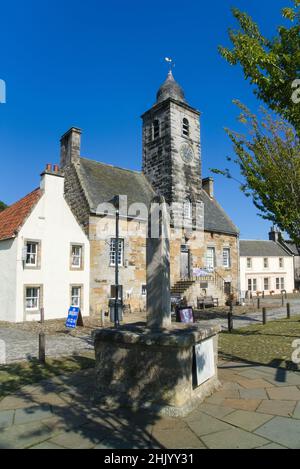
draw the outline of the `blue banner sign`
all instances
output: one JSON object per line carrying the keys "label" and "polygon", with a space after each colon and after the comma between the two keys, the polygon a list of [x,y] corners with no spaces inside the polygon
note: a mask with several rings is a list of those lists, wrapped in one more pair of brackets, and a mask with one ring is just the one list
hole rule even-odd
{"label": "blue banner sign", "polygon": [[69,310],[68,317],[66,323],[66,327],[71,329],[75,329],[76,328],[80,312],[80,308],[78,307],[71,307]]}

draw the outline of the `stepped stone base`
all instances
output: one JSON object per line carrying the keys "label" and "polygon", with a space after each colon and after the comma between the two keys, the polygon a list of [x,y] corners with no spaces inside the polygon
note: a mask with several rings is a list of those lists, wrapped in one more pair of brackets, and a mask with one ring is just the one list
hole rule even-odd
{"label": "stepped stone base", "polygon": [[[141,326],[130,325],[124,326],[119,329],[105,329],[94,332],[96,359],[96,376],[97,390],[101,401],[111,406],[128,406],[135,409],[148,408],[162,415],[177,416],[187,415],[202,401],[220,387],[217,371],[218,353],[218,334],[220,330],[219,326],[188,325],[176,324],[167,329],[156,332]],[[195,346],[212,339],[214,364],[213,375],[198,387],[195,381]]]}

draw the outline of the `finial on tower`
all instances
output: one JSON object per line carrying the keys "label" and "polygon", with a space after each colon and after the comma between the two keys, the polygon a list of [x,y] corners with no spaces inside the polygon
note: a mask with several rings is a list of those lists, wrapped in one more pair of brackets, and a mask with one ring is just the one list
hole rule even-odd
{"label": "finial on tower", "polygon": [[171,72],[172,74],[172,70],[175,66],[175,63],[172,58],[166,57],[165,58],[165,62],[168,64],[169,68],[169,72]]}
{"label": "finial on tower", "polygon": [[180,102],[185,102],[185,98],[183,89],[180,86],[175,80],[173,76],[172,69],[176,66],[172,59],[166,56],[165,61],[169,66],[169,70],[167,78],[163,84],[159,89],[157,95],[157,103],[162,102],[169,98],[172,98]]}

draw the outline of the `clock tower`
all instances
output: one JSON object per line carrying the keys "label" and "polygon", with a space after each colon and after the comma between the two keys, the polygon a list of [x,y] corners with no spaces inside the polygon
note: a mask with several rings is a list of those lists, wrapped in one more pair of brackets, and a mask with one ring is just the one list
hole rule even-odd
{"label": "clock tower", "polygon": [[142,116],[143,122],[143,172],[156,192],[164,197],[169,204],[175,202],[184,203],[188,201],[194,203],[200,201],[201,185],[200,115],[199,111],[193,108],[186,102],[183,90],[175,80],[171,71],[169,71],[167,79],[157,92],[157,100],[153,107]]}

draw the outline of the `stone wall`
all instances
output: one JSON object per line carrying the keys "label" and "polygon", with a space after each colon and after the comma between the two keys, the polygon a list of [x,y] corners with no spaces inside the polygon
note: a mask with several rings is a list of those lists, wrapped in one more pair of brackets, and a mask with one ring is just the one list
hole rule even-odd
{"label": "stone wall", "polygon": [[84,230],[87,235],[89,234],[89,214],[90,212],[88,203],[85,195],[84,190],[78,175],[75,164],[71,164],[63,168],[64,173],[65,177],[65,189],[64,187],[65,198],[69,205],[74,215],[78,222]]}
{"label": "stone wall", "polygon": [[[200,132],[199,113],[183,103],[180,104],[172,100],[168,100],[150,109],[143,117],[143,171],[157,194],[164,196],[166,200],[169,204],[173,202],[182,202],[189,198],[191,201],[200,201],[199,197],[201,188],[201,165],[200,142]],[[180,155],[180,148],[183,143],[187,143],[193,148],[194,154],[194,159],[188,164],[184,163]],[[152,128],[154,120],[160,121],[160,134],[159,138],[153,139]],[[188,119],[190,126],[190,133],[189,137],[183,135],[183,121],[184,117]]]}
{"label": "stone wall", "polygon": [[[91,294],[90,302],[91,306],[91,313],[99,315],[101,311],[108,311],[108,301],[111,296],[111,285],[115,285],[115,267],[110,265],[110,240],[115,237],[115,219],[107,217],[105,218],[90,216],[91,270],[90,282]],[[142,286],[146,284],[146,225],[144,222],[120,220],[120,238],[124,240],[124,265],[120,267],[119,271],[120,279],[120,285],[123,285],[123,294],[125,302],[131,305],[132,310],[144,310],[146,303],[146,296],[142,296]]]}
{"label": "stone wall", "polygon": [[[234,288],[238,288],[238,264],[237,237],[219,234],[193,232],[191,239],[186,239],[182,230],[171,230],[170,256],[171,262],[171,286],[180,280],[181,245],[184,244],[190,247],[192,268],[205,267],[206,249],[209,245],[216,248],[217,270],[226,281],[231,282]],[[99,315],[101,311],[108,311],[108,303],[111,293],[111,285],[115,285],[115,268],[110,265],[110,240],[115,237],[115,219],[107,217],[105,218],[90,216],[91,271],[90,280],[91,296],[90,300],[91,308],[91,313]],[[120,283],[123,287],[123,294],[125,302],[131,305],[132,311],[144,310],[146,305],[146,297],[142,295],[142,286],[146,284],[146,224],[143,222],[120,220],[120,238],[124,238],[124,264],[120,269]],[[231,269],[222,268],[222,251],[224,247],[231,247]],[[193,305],[201,294],[200,282],[189,291],[189,299]],[[214,296],[219,297],[222,303],[221,292],[214,292]],[[212,291],[208,290],[207,295],[213,295]]]}

